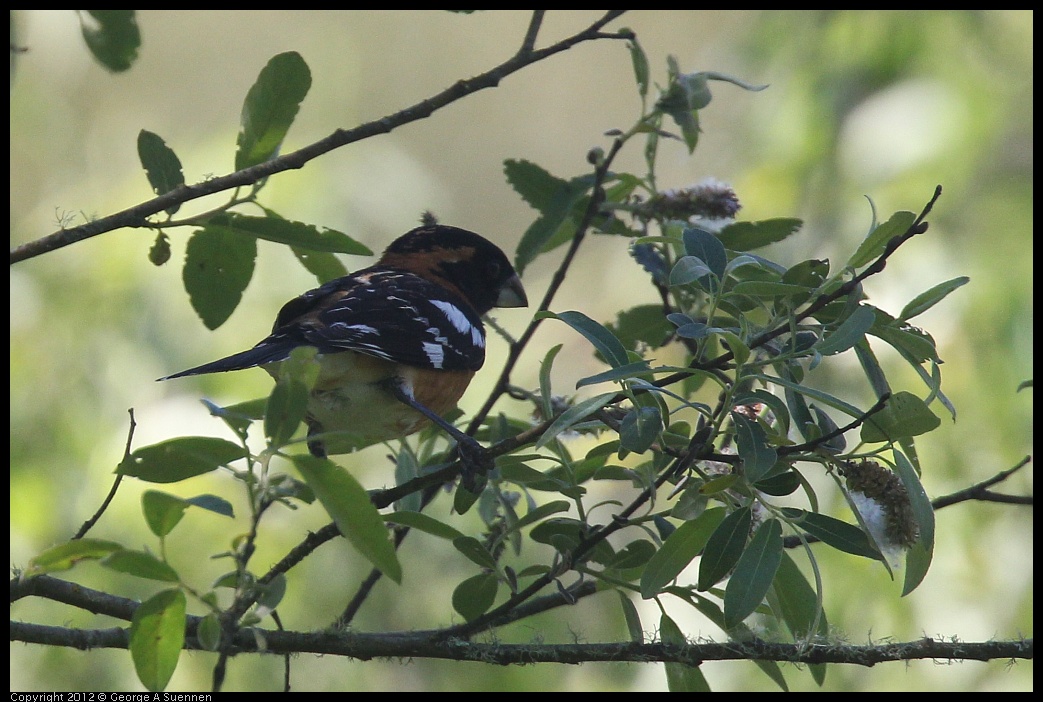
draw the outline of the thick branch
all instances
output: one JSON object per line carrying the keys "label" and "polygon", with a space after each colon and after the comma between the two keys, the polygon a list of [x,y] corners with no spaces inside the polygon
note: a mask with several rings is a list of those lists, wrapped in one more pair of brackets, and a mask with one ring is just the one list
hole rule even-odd
{"label": "thick branch", "polygon": [[[696,666],[709,661],[732,660],[767,660],[805,664],[844,663],[869,667],[885,662],[924,660],[976,661],[1034,659],[1034,640],[974,642],[942,641],[928,638],[907,642],[860,645],[821,643],[807,645],[764,642],[758,639],[742,642],[685,644],[624,642],[592,644],[520,644],[478,643],[456,640],[438,642],[410,635],[371,634],[347,632],[289,632],[245,629],[238,632],[235,642],[236,653],[307,653],[342,656],[364,660],[379,658],[421,658],[479,662],[503,665],[542,663],[577,664],[593,662],[670,662]],[[11,622],[10,640],[83,649],[102,648],[127,649],[128,637],[126,630],[119,628],[84,630]],[[186,641],[186,648],[199,649],[199,643],[192,637]]]}

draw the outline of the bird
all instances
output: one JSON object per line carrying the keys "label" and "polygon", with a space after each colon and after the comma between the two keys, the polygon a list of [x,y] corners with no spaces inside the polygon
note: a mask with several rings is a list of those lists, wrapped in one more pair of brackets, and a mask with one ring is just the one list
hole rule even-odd
{"label": "bird", "polygon": [[305,421],[308,427],[307,444],[311,455],[323,458],[410,435],[432,422],[452,436],[466,465],[482,449],[476,442],[443,418],[452,411],[486,358],[486,332],[481,318],[493,308],[527,307],[528,301],[519,276],[502,250],[484,237],[464,229],[426,221],[393,241],[375,264],[321,285],[286,303],[277,314],[271,333],[250,349],[164,377],[159,380],[261,367],[278,380],[280,367],[296,347],[316,347],[319,375],[309,395]]}

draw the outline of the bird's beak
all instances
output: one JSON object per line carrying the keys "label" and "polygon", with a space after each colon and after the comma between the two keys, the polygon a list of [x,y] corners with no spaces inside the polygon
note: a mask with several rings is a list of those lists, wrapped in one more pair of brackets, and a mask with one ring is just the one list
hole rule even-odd
{"label": "bird's beak", "polygon": [[518,275],[514,275],[501,287],[494,306],[503,308],[524,307],[528,305],[527,297],[524,288]]}

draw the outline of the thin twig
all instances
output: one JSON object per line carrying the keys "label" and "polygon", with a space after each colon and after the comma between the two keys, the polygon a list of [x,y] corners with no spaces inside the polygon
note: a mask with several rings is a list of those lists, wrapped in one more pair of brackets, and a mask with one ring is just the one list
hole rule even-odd
{"label": "thin twig", "polygon": [[1026,505],[1033,505],[1033,496],[1029,495],[1024,496],[1008,495],[991,491],[987,489],[1005,480],[1032,461],[1030,456],[1026,456],[1013,467],[1000,472],[988,479],[954,493],[932,500],[932,505],[937,509],[970,500]]}
{"label": "thin twig", "polygon": [[[88,532],[98,521],[106,510],[113,499],[122,481],[123,473],[117,473],[109,492],[93,516],[84,523],[72,538],[72,540],[77,540],[83,538]],[[124,461],[130,457],[133,437],[136,426],[133,407],[128,410],[130,421],[126,445],[125,443]]]}

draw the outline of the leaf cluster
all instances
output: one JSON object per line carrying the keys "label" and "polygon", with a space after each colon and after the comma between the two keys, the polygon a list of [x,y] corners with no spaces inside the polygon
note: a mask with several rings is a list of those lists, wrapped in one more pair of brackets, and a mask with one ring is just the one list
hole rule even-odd
{"label": "leaf cluster", "polygon": [[[436,430],[394,447],[396,488],[369,493],[341,465],[302,453],[302,424],[316,369],[313,349],[294,353],[267,398],[208,411],[233,431],[236,441],[193,436],[129,450],[116,472],[148,483],[171,483],[220,470],[232,476],[248,497],[249,515],[234,515],[229,500],[208,494],[185,499],[152,489],[142,497],[143,518],[158,541],[158,554],[92,538],[62,544],[33,559],[26,577],[66,570],[87,559],[124,574],[169,584],[139,606],[129,629],[131,654],[140,679],[150,690],[164,689],[186,645],[216,651],[227,661],[236,634],[251,626],[260,638],[287,590],[286,573],[324,541],[342,535],[374,569],[333,625],[347,627],[381,576],[400,584],[408,566],[397,551],[407,533],[447,542],[470,563],[447,603],[463,621],[425,634],[431,642],[464,639],[604,591],[613,590],[633,643],[655,629],[664,643],[684,645],[690,637],[665,611],[668,599],[690,607],[735,640],[751,640],[754,625],[781,639],[806,643],[829,632],[815,542],[891,571],[898,557],[905,559],[904,594],[918,587],[930,566],[934,541],[933,510],[921,484],[916,439],[956,412],[942,388],[938,348],[929,333],[909,323],[968,281],[958,277],[917,294],[894,318],[867,299],[862,282],[879,273],[904,242],[925,231],[929,207],[867,222],[865,237],[846,260],[775,261],[764,250],[801,232],[802,221],[787,217],[741,222],[739,196],[727,185],[709,181],[676,191],[659,187],[655,167],[661,150],[674,142],[693,154],[698,144],[700,113],[712,104],[712,80],[755,91],[764,88],[712,71],[684,73],[671,57],[663,86],[653,86],[648,60],[634,35],[624,29],[643,110],[632,126],[607,133],[606,147],[589,152],[589,171],[561,177],[524,158],[504,162],[505,179],[537,214],[514,253],[517,271],[562,253],[557,273],[524,334],[514,339],[495,388],[467,429],[496,461],[478,493],[457,487],[449,518],[424,512],[441,486],[459,476],[459,460]],[[178,203],[148,222],[158,233],[149,256],[157,266],[170,259],[169,232],[190,229],[182,278],[191,304],[207,328],[218,328],[234,312],[253,273],[258,239],[284,244],[321,283],[346,271],[335,255],[370,253],[342,232],[286,219],[259,203],[265,178],[210,211],[177,220]],[[236,171],[275,159],[312,81],[302,56],[289,51],[270,60],[245,98],[235,152]],[[651,298],[603,322],[555,304],[558,285],[583,256],[582,244],[588,236],[611,237],[645,279]],[[186,582],[164,551],[190,507],[249,524],[217,557],[230,565],[205,589]],[[269,509],[294,509],[318,500],[333,522],[264,574],[250,561]],[[897,550],[846,475],[870,462],[889,476],[913,531]],[[604,368],[562,391],[550,381],[561,346],[541,350],[532,339],[540,324],[562,324],[583,338]],[[161,197],[187,187],[180,159],[160,136],[142,130],[137,149],[151,190]],[[854,357],[871,400],[868,407],[815,384],[816,374],[844,355]],[[876,356],[881,344],[897,352],[921,381],[917,387],[895,389]],[[707,689],[699,668],[671,662],[666,670],[671,689]],[[517,384],[515,369],[522,356],[539,361],[539,378],[530,388]],[[641,173],[613,170],[618,154],[636,147],[645,157]],[[825,514],[823,489],[840,492],[852,508],[847,516]],[[640,620],[635,599],[655,601],[662,613],[653,625]],[[185,638],[190,601],[205,611],[193,635]],[[493,415],[490,407],[507,396],[525,410]],[[756,663],[782,689],[787,683],[776,663]],[[458,516],[474,511],[481,529],[473,534]],[[810,673],[821,684],[826,668],[813,665]]]}

